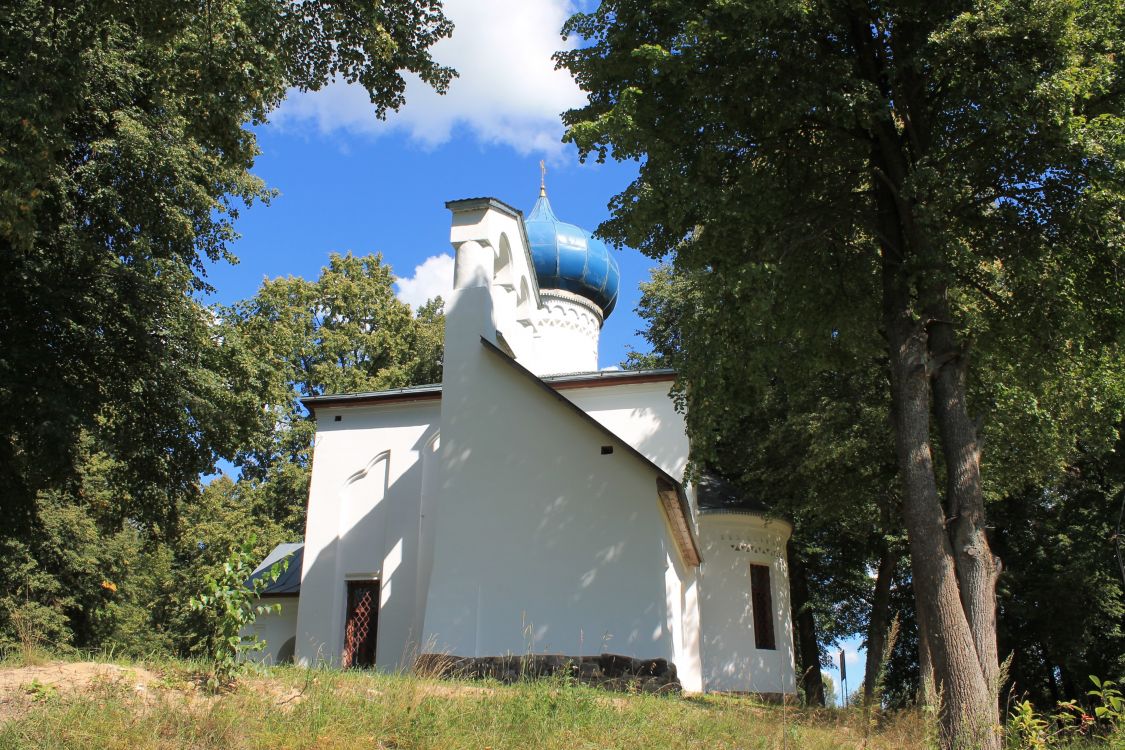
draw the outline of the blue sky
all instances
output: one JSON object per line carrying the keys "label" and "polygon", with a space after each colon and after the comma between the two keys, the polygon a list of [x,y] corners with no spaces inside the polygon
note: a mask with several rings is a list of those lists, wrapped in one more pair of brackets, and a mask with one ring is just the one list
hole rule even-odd
{"label": "blue sky", "polygon": [[[453,37],[434,47],[435,59],[460,71],[447,96],[439,97],[414,80],[408,88],[406,108],[378,122],[362,91],[339,84],[313,94],[293,94],[258,133],[262,153],[253,171],[281,194],[268,206],[259,205],[244,211],[236,226],[243,237],[233,246],[240,263],[212,266],[208,278],[216,290],[209,301],[227,304],[252,296],[265,278],[291,275],[315,279],[331,253],[381,253],[400,279],[400,297],[416,305],[451,288],[450,216],[443,203],[458,198],[492,196],[528,213],[538,194],[540,159],[547,160],[549,196],[558,218],[591,230],[608,217],[607,202],[636,176],[635,163],[579,164],[575,147],[562,144],[561,111],[580,105],[585,99],[567,73],[555,70],[550,54],[566,45],[557,32],[578,4],[565,0],[445,0],[446,13],[457,26]],[[629,247],[614,251],[621,268],[621,298],[601,333],[600,367],[619,365],[629,348],[647,349],[636,333],[644,326],[635,313],[640,284],[655,263]],[[857,639],[845,643],[850,689],[860,686],[863,668]],[[828,671],[839,686],[838,668]]]}
{"label": "blue sky", "polygon": [[[378,122],[362,90],[338,84],[313,94],[293,94],[258,133],[262,153],[253,171],[281,193],[269,206],[258,205],[244,211],[236,226],[242,236],[234,248],[240,264],[212,267],[213,302],[228,303],[253,295],[263,278],[290,275],[314,279],[332,252],[381,253],[400,278],[400,297],[416,305],[449,289],[453,275],[447,200],[480,196],[496,197],[528,213],[538,195],[540,159],[547,161],[549,197],[559,218],[591,230],[608,217],[607,203],[636,176],[636,163],[580,164],[575,147],[562,144],[561,111],[581,104],[585,99],[567,73],[555,70],[550,54],[566,45],[557,32],[574,5],[560,0],[447,0],[446,11],[456,24],[454,37],[435,46],[434,57],[460,71],[446,96],[438,96],[416,81],[410,81],[405,109]],[[633,310],[653,262],[632,249],[614,251],[622,270],[621,299],[602,332],[601,367],[621,363],[630,344],[645,348],[635,335],[642,325]]]}

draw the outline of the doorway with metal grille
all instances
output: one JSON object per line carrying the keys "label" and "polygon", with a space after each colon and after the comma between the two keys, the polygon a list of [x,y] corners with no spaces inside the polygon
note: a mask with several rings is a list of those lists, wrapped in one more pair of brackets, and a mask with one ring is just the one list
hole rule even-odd
{"label": "doorway with metal grille", "polygon": [[379,581],[375,580],[347,581],[347,602],[344,644],[342,663],[343,668],[371,668],[375,666],[375,660],[379,597]]}

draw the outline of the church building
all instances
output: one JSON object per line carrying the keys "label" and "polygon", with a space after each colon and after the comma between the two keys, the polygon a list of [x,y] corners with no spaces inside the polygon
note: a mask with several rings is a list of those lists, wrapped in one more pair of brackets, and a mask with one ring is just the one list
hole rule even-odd
{"label": "church building", "polygon": [[262,597],[282,605],[280,613],[260,617],[253,629],[267,641],[266,660],[403,670],[434,654],[478,660],[509,655],[545,654],[581,661],[602,655],[674,665],[670,673],[687,692],[730,691],[783,695],[796,691],[785,548],[792,528],[787,522],[729,498],[729,489],[716,479],[684,484],[689,448],[684,421],[668,394],[676,376],[670,370],[598,371],[598,334],[618,300],[619,266],[607,246],[588,232],[556,218],[544,190],[528,216],[493,197],[449,201],[455,262],[454,290],[446,301],[443,382],[384,392],[326,395],[304,399],[317,425],[304,543],[279,546],[258,570],[288,556],[290,566]]}

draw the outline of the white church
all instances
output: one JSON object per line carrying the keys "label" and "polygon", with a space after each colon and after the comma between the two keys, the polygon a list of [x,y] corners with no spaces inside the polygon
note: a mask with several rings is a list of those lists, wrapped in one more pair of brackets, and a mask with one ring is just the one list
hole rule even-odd
{"label": "white church", "polygon": [[439,654],[478,660],[514,654],[551,654],[580,661],[608,654],[675,665],[670,673],[687,692],[737,691],[778,697],[796,692],[786,548],[791,529],[787,522],[731,500],[721,481],[683,484],[690,449],[683,419],[670,399],[673,371],[598,371],[598,334],[617,301],[620,276],[617,262],[600,239],[556,218],[543,188],[529,216],[492,197],[451,201],[455,286],[445,305],[445,353],[442,383],[382,392],[328,395],[305,399],[317,423],[305,540],[276,548],[258,571],[287,556],[291,565],[262,597],[282,607],[254,624],[268,661],[410,670],[421,656]]}

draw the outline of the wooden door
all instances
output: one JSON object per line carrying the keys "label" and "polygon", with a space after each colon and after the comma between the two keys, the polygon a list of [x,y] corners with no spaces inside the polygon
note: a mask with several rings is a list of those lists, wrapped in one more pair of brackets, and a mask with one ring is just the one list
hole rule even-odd
{"label": "wooden door", "polygon": [[379,595],[379,581],[347,581],[347,602],[344,647],[342,658],[342,667],[347,668],[371,668],[375,666]]}

